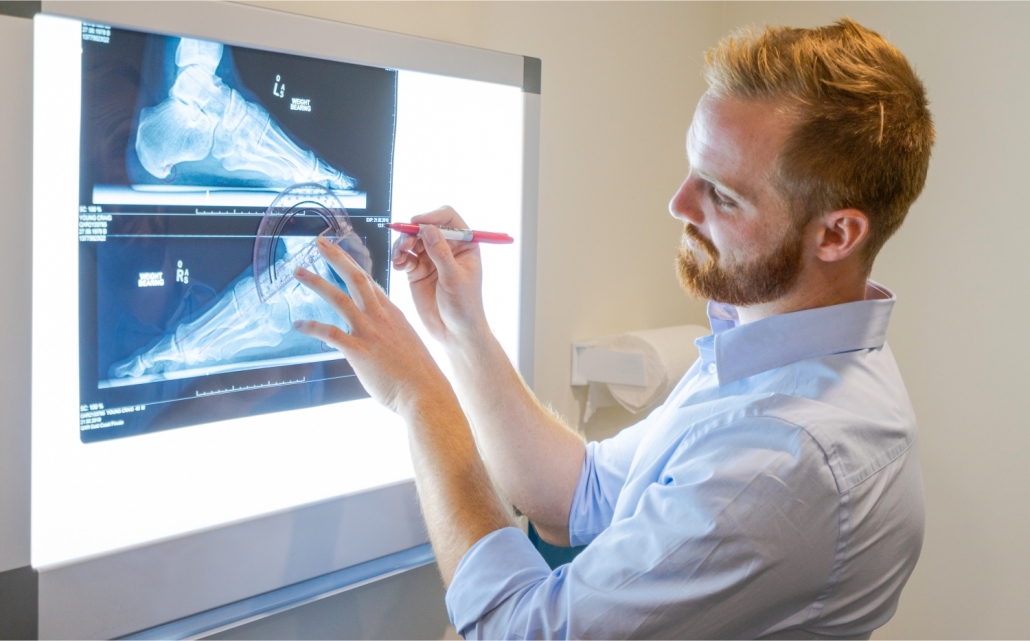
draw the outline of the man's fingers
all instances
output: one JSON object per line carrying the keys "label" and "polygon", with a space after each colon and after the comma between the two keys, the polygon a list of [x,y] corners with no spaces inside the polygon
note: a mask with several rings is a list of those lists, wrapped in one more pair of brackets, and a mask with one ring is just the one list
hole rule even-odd
{"label": "man's fingers", "polygon": [[391,263],[394,269],[400,271],[404,271],[406,272],[413,268],[412,261],[414,257],[410,254],[405,252],[393,257]]}
{"label": "man's fingers", "polygon": [[409,272],[416,267],[420,259],[419,255],[425,252],[420,239],[410,236],[406,236],[402,239],[408,242],[401,243],[399,240],[394,246],[391,261],[395,269],[402,271]]}
{"label": "man's fingers", "polygon": [[444,240],[437,226],[467,228],[464,221],[451,207],[442,207],[434,211],[412,217],[412,222],[423,226],[418,236],[403,235],[394,244],[391,255],[394,268],[407,273],[409,282],[418,282],[438,271],[444,280],[456,278],[460,269],[454,255],[477,250],[475,243],[455,242],[453,247],[449,241]]}
{"label": "man's fingers", "polygon": [[430,258],[443,279],[455,278],[459,269],[449,244],[443,237],[439,229],[434,226],[426,226],[421,231],[421,236],[425,245],[426,253]]}
{"label": "man's fingers", "polygon": [[321,340],[342,352],[346,356],[355,339],[338,327],[332,325],[310,320],[299,320],[294,322],[294,328],[299,332],[305,335]]}
{"label": "man's fingers", "polygon": [[295,277],[304,285],[313,291],[330,304],[352,328],[361,321],[362,315],[355,301],[338,287],[330,283],[320,276],[299,266],[294,273]]}
{"label": "man's fingers", "polygon": [[426,254],[424,243],[421,237],[413,237],[413,242],[409,251],[402,253],[394,259],[393,264],[395,269],[406,272],[408,275],[409,282],[420,280],[435,271],[435,267]]}
{"label": "man's fingers", "polygon": [[426,263],[431,263],[430,259],[410,254],[405,254],[394,263],[394,268],[407,274],[410,280],[419,280],[425,277],[426,273]]}
{"label": "man's fingers", "polygon": [[409,255],[408,262],[403,268],[407,275],[408,281],[412,283],[420,281],[432,275],[437,271],[436,266],[430,258],[423,253],[421,256],[417,256]]}
{"label": "man's fingers", "polygon": [[378,306],[378,300],[374,293],[374,286],[369,276],[346,251],[320,237],[317,242],[318,249],[325,260],[344,281],[352,297],[359,308],[367,312],[370,304]]}
{"label": "man's fingers", "polygon": [[414,250],[418,237],[406,234],[400,234],[393,244],[391,256],[394,260],[406,253],[411,252]]}

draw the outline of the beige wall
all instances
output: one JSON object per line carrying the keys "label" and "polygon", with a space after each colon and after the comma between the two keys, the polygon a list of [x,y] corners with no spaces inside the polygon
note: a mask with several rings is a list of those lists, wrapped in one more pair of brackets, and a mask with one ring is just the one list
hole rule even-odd
{"label": "beige wall", "polygon": [[[538,394],[570,417],[579,411],[568,384],[569,342],[605,333],[703,320],[703,308],[680,295],[670,265],[680,227],[665,214],[667,200],[686,169],[682,151],[683,134],[702,87],[698,72],[702,51],[733,26],[769,21],[806,27],[848,15],[884,33],[907,54],[928,85],[939,136],[926,190],[901,231],[886,247],[873,274],[900,295],[889,336],[920,420],[927,502],[927,532],[922,559],[903,596],[898,615],[876,636],[923,638],[1030,637],[1030,428],[1030,376],[1024,373],[1030,354],[1030,266],[1027,259],[1030,219],[1026,193],[1030,187],[1030,4],[946,3],[539,3],[283,3],[281,9],[542,58],[543,64],[540,219],[536,384]],[[613,416],[611,425],[628,422],[629,416]]]}

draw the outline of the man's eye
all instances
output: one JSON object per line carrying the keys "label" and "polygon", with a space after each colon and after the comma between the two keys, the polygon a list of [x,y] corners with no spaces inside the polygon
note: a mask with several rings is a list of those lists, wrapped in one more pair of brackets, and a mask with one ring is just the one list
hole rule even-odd
{"label": "man's eye", "polygon": [[726,207],[731,207],[735,205],[733,201],[723,197],[713,185],[709,185],[709,189],[710,195],[714,203],[719,207],[725,208]]}

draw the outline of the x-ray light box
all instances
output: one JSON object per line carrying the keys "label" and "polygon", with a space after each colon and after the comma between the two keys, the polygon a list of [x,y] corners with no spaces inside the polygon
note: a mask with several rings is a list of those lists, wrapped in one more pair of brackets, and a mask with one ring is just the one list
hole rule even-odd
{"label": "x-ray light box", "polygon": [[[410,482],[412,471],[403,422],[370,399],[340,353],[291,329],[296,318],[340,321],[330,308],[281,273],[300,260],[333,275],[310,251],[314,236],[329,233],[363,264],[446,364],[417,318],[404,277],[389,270],[390,231],[383,224],[451,204],[475,228],[512,232],[516,247],[484,247],[486,305],[490,324],[515,363],[531,344],[521,301],[527,288],[523,269],[525,104],[523,87],[459,73],[385,63],[390,53],[330,56],[239,43],[241,39],[190,36],[90,19],[41,14],[35,18],[34,102],[32,453],[32,565],[44,571],[332,499]],[[257,22],[267,21],[271,12],[239,8]],[[289,216],[268,222],[271,212],[283,212],[289,194]]]}

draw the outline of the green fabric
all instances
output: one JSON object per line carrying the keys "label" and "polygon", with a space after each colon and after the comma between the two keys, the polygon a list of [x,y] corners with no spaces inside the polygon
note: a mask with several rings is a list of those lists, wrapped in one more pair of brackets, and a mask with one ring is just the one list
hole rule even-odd
{"label": "green fabric", "polygon": [[564,547],[552,545],[542,540],[531,522],[529,523],[528,532],[529,539],[542,556],[552,570],[560,566],[571,562],[586,546],[572,547]]}

